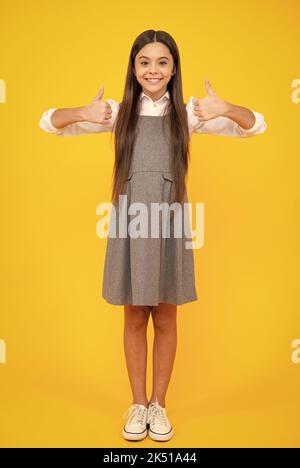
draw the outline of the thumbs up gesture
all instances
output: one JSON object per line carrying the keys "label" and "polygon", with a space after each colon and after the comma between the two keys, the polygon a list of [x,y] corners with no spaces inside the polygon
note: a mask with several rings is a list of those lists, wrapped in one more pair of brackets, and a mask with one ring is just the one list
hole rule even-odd
{"label": "thumbs up gesture", "polygon": [[110,120],[112,116],[112,110],[110,104],[102,99],[104,92],[104,86],[102,85],[97,94],[89,105],[84,106],[83,110],[84,120],[95,123],[99,123],[105,125],[110,125]]}
{"label": "thumbs up gesture", "polygon": [[218,97],[216,93],[213,89],[209,81],[210,80],[205,80],[205,85],[207,94],[205,98],[199,99],[194,99],[193,105],[194,107],[194,115],[197,116],[199,121],[205,121],[213,119],[225,114],[228,108],[227,103]]}

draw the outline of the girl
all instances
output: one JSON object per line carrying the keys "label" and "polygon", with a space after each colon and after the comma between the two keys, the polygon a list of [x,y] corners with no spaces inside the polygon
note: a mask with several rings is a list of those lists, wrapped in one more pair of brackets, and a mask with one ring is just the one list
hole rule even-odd
{"label": "girl", "polygon": [[[186,105],[183,101],[181,69],[179,51],[173,38],[165,31],[147,30],[139,35],[134,42],[130,54],[123,99],[120,104],[112,99],[103,100],[103,86],[90,104],[78,108],[50,109],[43,114],[39,124],[42,129],[56,135],[67,136],[105,132],[113,132],[115,137],[115,155],[112,201],[116,213],[120,214],[119,195],[127,196],[128,206],[135,202],[141,202],[147,209],[153,203],[187,202],[186,179],[188,170],[190,137],[192,133],[206,133],[230,136],[247,137],[263,133],[267,127],[262,114],[224,101],[218,97],[207,79],[205,83],[207,94],[203,99],[190,98]],[[162,237],[160,229],[158,236],[120,236],[112,237],[110,229],[107,244],[103,277],[102,295],[109,304],[124,305],[124,347],[133,400],[128,410],[128,419],[122,430],[123,438],[130,440],[141,440],[148,434],[154,440],[167,441],[173,436],[173,428],[166,414],[165,398],[173,367],[177,342],[177,305],[197,300],[195,285],[193,251],[184,247],[188,235],[174,238],[174,215],[169,219],[170,237]],[[153,387],[150,401],[146,395],[147,341],[147,327],[150,313],[153,321],[155,334],[153,349]]]}

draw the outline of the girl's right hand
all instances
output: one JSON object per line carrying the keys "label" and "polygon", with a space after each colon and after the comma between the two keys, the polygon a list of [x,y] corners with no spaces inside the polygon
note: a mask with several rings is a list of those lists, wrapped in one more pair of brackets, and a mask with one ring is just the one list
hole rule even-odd
{"label": "girl's right hand", "polygon": [[110,120],[112,116],[112,111],[111,107],[109,103],[101,100],[103,96],[104,92],[104,86],[102,85],[98,93],[91,103],[83,107],[82,111],[84,120],[95,123],[99,123],[105,125],[110,125]]}

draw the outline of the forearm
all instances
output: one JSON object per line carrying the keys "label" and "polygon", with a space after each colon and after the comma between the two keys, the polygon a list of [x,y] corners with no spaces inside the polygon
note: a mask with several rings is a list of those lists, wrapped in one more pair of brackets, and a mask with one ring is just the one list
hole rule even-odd
{"label": "forearm", "polygon": [[52,125],[58,129],[62,128],[68,125],[76,122],[80,122],[85,120],[84,107],[77,107],[73,108],[65,108],[57,109],[52,113],[51,117],[51,121]]}
{"label": "forearm", "polygon": [[226,102],[226,107],[227,109],[222,115],[229,118],[234,121],[243,128],[248,129],[252,128],[256,120],[254,113],[249,109],[248,108],[232,104],[228,102]]}

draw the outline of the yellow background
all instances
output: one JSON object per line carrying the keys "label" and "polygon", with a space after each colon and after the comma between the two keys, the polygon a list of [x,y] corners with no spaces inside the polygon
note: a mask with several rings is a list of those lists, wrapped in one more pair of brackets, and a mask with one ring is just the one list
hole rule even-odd
{"label": "yellow background", "polygon": [[[0,365],[0,446],[133,447],[121,437],[122,415],[132,402],[123,349],[123,307],[107,304],[101,296],[101,289],[106,239],[99,239],[96,234],[98,203],[109,201],[114,154],[109,133],[69,138],[57,137],[42,131],[38,125],[42,112],[53,107],[70,107],[88,104],[103,84],[106,98],[121,100],[131,45],[138,34],[149,28],[167,30],[176,39],[181,55],[185,99],[205,96],[204,79],[209,79],[216,92],[222,99],[263,113],[268,127],[264,134],[247,139],[208,135],[193,135],[188,188],[190,201],[204,203],[204,247],[194,251],[199,301],[178,307],[178,345],[174,369],[167,396],[168,415],[176,434],[164,447],[299,446],[300,405],[299,400],[300,365],[292,362],[292,341],[300,336],[299,299],[299,138],[300,104],[292,102],[292,80],[299,78],[300,5],[298,1],[228,1],[175,3],[171,0],[146,2],[44,1],[1,2],[1,60],[0,77],[7,84],[6,102],[0,104],[1,134],[1,309],[0,336],[7,345],[7,363]],[[151,320],[148,329],[149,346],[148,393],[150,398],[153,328]],[[133,446],[142,447],[162,446],[148,438]]]}

